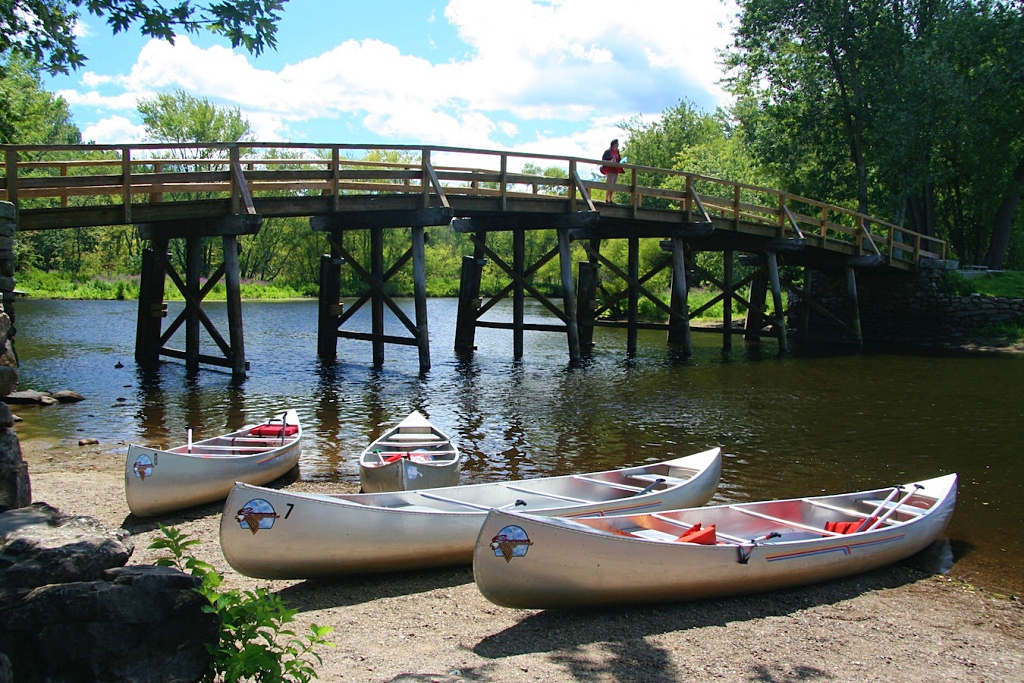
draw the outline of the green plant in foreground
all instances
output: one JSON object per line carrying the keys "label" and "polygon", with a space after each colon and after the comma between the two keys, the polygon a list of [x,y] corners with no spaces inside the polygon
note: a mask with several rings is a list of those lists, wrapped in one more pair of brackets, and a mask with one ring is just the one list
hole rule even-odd
{"label": "green plant in foreground", "polygon": [[218,615],[221,623],[219,641],[216,646],[207,646],[212,656],[211,670],[204,680],[213,681],[219,676],[228,683],[250,680],[270,683],[295,681],[305,683],[318,677],[313,667],[313,661],[323,663],[314,648],[321,645],[334,647],[326,637],[334,628],[311,624],[309,634],[300,636],[284,626],[293,621],[297,610],[287,608],[281,597],[261,588],[254,591],[219,590],[222,578],[213,566],[185,552],[200,542],[174,527],[166,527],[161,524],[159,528],[163,536],[155,538],[149,549],[166,551],[169,555],[158,559],[156,565],[173,567],[200,578],[203,584],[196,590],[210,601],[203,611]]}

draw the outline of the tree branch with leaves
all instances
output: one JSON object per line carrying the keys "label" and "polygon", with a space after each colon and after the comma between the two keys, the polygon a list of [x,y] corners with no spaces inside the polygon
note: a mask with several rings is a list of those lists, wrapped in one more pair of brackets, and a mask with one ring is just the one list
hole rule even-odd
{"label": "tree branch with leaves", "polygon": [[135,0],[1,0],[0,5],[0,54],[15,52],[29,58],[51,73],[67,73],[82,66],[87,58],[79,49],[75,33],[83,9],[106,22],[115,34],[129,30],[137,25],[141,34],[173,43],[176,36],[207,30],[228,38],[233,47],[240,47],[257,56],[267,48],[276,49],[276,29],[286,0],[226,0],[222,2],[182,0],[167,6],[157,1]]}

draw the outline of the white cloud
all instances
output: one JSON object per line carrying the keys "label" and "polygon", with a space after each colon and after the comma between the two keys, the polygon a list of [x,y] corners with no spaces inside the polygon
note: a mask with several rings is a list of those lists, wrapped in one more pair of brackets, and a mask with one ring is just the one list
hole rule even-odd
{"label": "white cloud", "polygon": [[112,116],[103,119],[92,125],[85,128],[82,132],[82,139],[87,142],[93,142],[98,144],[135,143],[145,141],[145,126],[135,124],[122,116]]}
{"label": "white cloud", "polygon": [[138,97],[152,97],[156,94],[152,91],[130,91],[111,96],[104,95],[95,90],[81,92],[74,90],[62,90],[55,93],[67,101],[70,105],[92,107],[103,110],[127,112],[134,111]]}
{"label": "white cloud", "polygon": [[[584,156],[598,155],[619,132],[610,124],[640,114],[651,116],[687,96],[712,105],[725,99],[715,82],[720,76],[714,51],[728,44],[728,30],[715,25],[726,13],[722,0],[649,0],[627,7],[609,0],[450,0],[443,15],[470,49],[463,59],[436,63],[374,38],[350,39],[321,54],[274,70],[259,68],[248,55],[220,46],[201,48],[182,35],[172,44],[156,40],[148,41],[127,74],[84,73],[80,88],[60,92],[73,107],[89,107],[125,118],[134,114],[137,99],[177,88],[220,104],[239,107],[263,140],[311,139],[306,131],[313,125],[325,130],[324,121],[337,121],[335,140],[355,132],[397,141],[493,148],[530,139]],[[729,12],[735,13],[733,0],[724,0]],[[568,134],[575,127],[585,132]]]}
{"label": "white cloud", "polygon": [[87,24],[80,19],[76,19],[72,27],[72,35],[77,39],[88,37],[92,34]]}

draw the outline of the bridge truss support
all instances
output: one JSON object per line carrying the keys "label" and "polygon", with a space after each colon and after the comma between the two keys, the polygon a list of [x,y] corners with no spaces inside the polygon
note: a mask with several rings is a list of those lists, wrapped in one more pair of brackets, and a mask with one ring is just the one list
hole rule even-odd
{"label": "bridge truss support", "polygon": [[[425,230],[427,225],[445,225],[452,220],[451,208],[425,208],[374,213],[334,214],[311,218],[312,230],[327,232],[332,252],[321,257],[318,329],[318,355],[325,359],[334,359],[337,353],[337,339],[344,338],[371,342],[373,365],[378,368],[384,364],[385,344],[417,346],[420,372],[430,370],[429,334],[426,295],[425,245],[429,237]],[[414,293],[414,322],[386,291],[386,283],[412,261]],[[386,269],[384,261],[384,229],[409,228],[411,232],[411,247]],[[367,286],[367,290],[346,310],[340,302],[340,278],[342,265],[348,265]],[[370,239],[369,263],[363,266],[344,244],[344,233],[355,230],[368,230]],[[340,329],[359,309],[368,303],[371,311],[371,329],[370,333]],[[385,324],[385,307],[404,326],[409,336],[387,335]]]}
{"label": "bridge truss support", "polygon": [[[474,247],[474,256],[463,258],[458,317],[456,328],[455,351],[460,354],[471,353],[475,348],[476,328],[507,329],[513,332],[513,358],[520,361],[524,353],[524,335],[527,330],[566,333],[570,364],[577,364],[583,356],[572,273],[571,230],[593,223],[598,217],[591,213],[566,214],[498,215],[453,220],[454,231],[469,234]],[[560,306],[532,285],[532,276],[555,257],[559,259],[562,301]],[[557,245],[542,255],[532,264],[526,264],[525,243],[525,230],[554,229],[557,234]],[[491,262],[509,277],[510,282],[485,303],[480,296],[480,284],[483,267]],[[525,298],[528,294],[543,305],[560,321],[555,324],[525,323]],[[487,244],[487,234],[495,231],[511,231],[512,263]],[[513,308],[512,322],[486,321],[481,318],[498,303],[511,295]]]}
{"label": "bridge truss support", "polygon": [[[143,253],[137,323],[135,359],[141,367],[154,367],[163,356],[184,360],[188,374],[197,373],[201,363],[229,368],[235,378],[244,378],[248,369],[245,353],[241,304],[238,235],[257,233],[263,220],[257,215],[244,214],[201,220],[142,224],[138,227],[141,238],[150,241]],[[222,277],[225,281],[227,310],[228,340],[223,337],[202,307],[202,302]],[[219,237],[222,243],[223,261],[204,284],[200,284],[203,262],[203,239],[207,237]],[[167,306],[164,300],[166,281],[168,276],[185,299],[185,307],[166,329],[162,331],[162,319],[167,316]],[[185,276],[183,280],[175,269],[168,253],[171,239],[185,239]],[[202,354],[200,346],[202,328],[221,351],[221,356]],[[183,324],[185,328],[185,350],[169,348],[167,344]]]}
{"label": "bridge truss support", "polygon": [[[873,268],[879,265],[879,260],[868,258],[849,259],[843,266],[817,270],[809,266],[804,267],[803,286],[798,288],[791,278],[782,277],[782,285],[795,294],[800,306],[800,332],[805,339],[812,340],[810,318],[812,312],[820,314],[820,319],[827,322],[840,333],[841,339],[863,346],[863,337],[857,281],[857,271],[861,268]],[[830,310],[826,302],[834,303],[838,300],[847,302],[845,316],[842,312]],[[837,341],[832,336],[828,336],[828,341]]]}
{"label": "bridge truss support", "polygon": [[[747,307],[744,337],[745,341],[758,342],[764,334],[763,330],[766,325],[771,328],[771,334],[778,339],[780,353],[789,351],[787,324],[787,312],[784,306],[782,291],[783,278],[780,274],[777,250],[769,250],[762,253],[748,255],[742,258],[742,263],[749,266],[755,266],[759,268],[744,279],[740,286],[750,281],[749,300],[745,300],[734,292],[733,297]],[[768,313],[766,302],[770,290],[772,301],[772,314]]]}

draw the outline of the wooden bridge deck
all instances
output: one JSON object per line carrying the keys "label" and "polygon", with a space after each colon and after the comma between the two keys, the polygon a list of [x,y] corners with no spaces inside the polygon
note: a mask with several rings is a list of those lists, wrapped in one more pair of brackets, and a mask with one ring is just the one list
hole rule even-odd
{"label": "wooden bridge deck", "polygon": [[[471,236],[474,253],[464,257],[455,349],[471,352],[475,327],[496,326],[514,331],[516,359],[522,355],[523,323],[523,296],[529,291],[559,319],[542,329],[567,333],[571,362],[589,349],[594,327],[613,324],[600,319],[617,300],[628,302],[628,347],[635,352],[637,330],[655,325],[638,321],[637,302],[643,295],[668,315],[669,344],[690,349],[687,271],[695,271],[723,292],[691,315],[718,301],[735,301],[748,310],[743,335],[755,340],[767,325],[787,349],[783,287],[799,294],[804,320],[811,307],[860,340],[855,269],[869,267],[915,270],[922,258],[945,258],[945,243],[854,211],[775,190],[684,172],[625,164],[608,203],[609,186],[597,173],[601,160],[445,147],[247,143],[242,144],[93,146],[2,146],[0,198],[17,206],[18,231],[46,230],[135,224],[150,246],[143,255],[136,358],[143,365],[157,361],[160,355],[183,359],[192,370],[201,362],[230,367],[235,375],[245,375],[238,269],[238,235],[258,233],[264,217],[309,217],[312,229],[327,232],[332,252],[321,259],[318,354],[332,357],[339,337],[372,341],[374,365],[383,363],[385,342],[419,346],[421,369],[429,368],[423,227],[448,224]],[[807,283],[800,292],[778,265],[846,269],[852,323],[821,307]],[[388,296],[383,284],[411,260],[417,320],[411,321]],[[227,287],[230,342],[223,338],[203,311],[200,303],[221,276]],[[531,286],[529,274],[556,255],[560,261],[563,303],[553,304]],[[534,265],[525,264],[524,231],[555,228],[558,243]],[[410,250],[385,271],[382,229],[412,227]],[[225,263],[200,287],[201,237],[222,237]],[[348,263],[369,289],[347,312],[339,302],[340,265]],[[484,306],[479,294],[480,269],[489,258],[512,282]],[[343,231],[369,228],[371,237],[370,264],[360,266],[344,248]],[[599,267],[626,282],[627,290],[599,309],[594,303]],[[669,255],[644,276],[638,272],[639,239],[658,238]],[[165,277],[169,277],[187,300],[185,310],[163,330]],[[511,294],[515,303],[512,323],[483,322],[480,317],[501,298]],[[599,252],[602,240],[629,239],[628,265],[614,264]],[[695,264],[692,252],[723,252],[724,276],[721,281]],[[370,334],[339,329],[368,300],[372,308],[373,330]],[[513,231],[513,255],[509,261],[485,244],[488,231]],[[670,267],[672,302],[668,305],[644,285],[651,276]],[[186,273],[178,276],[166,255],[169,239],[186,238]],[[738,282],[731,280],[734,253],[754,253],[757,269]],[[588,261],[579,263],[579,301],[574,299],[572,239],[582,246]],[[199,354],[200,324],[206,328],[225,358]],[[385,305],[411,334],[410,338],[384,333]],[[185,351],[165,347],[183,323],[186,327]],[[724,345],[730,346],[732,305],[723,307]],[[540,167],[556,170],[555,177],[523,171]],[[770,284],[774,313],[763,304]],[[737,292],[748,283],[749,300]]]}
{"label": "wooden bridge deck", "polygon": [[[355,228],[418,217],[424,225],[447,224],[452,217],[519,216],[544,228],[554,227],[552,216],[596,212],[600,219],[590,231],[575,231],[573,237],[672,237],[675,228],[708,221],[715,229],[705,236],[688,235],[697,250],[762,248],[766,240],[784,240],[804,253],[799,260],[811,263],[840,263],[852,257],[874,258],[883,265],[912,271],[922,257],[943,258],[946,243],[848,209],[770,189],[682,172],[623,164],[625,171],[615,189],[618,206],[592,200],[603,195],[607,183],[594,179],[600,160],[443,147],[331,145],[251,143],[240,145],[4,146],[0,198],[19,207],[19,231],[146,223],[156,224],[249,215],[268,217],[332,215]],[[567,177],[555,178],[518,172],[524,163],[561,168]],[[366,159],[390,153],[415,159],[396,163]],[[650,186],[655,177],[672,189]]]}

